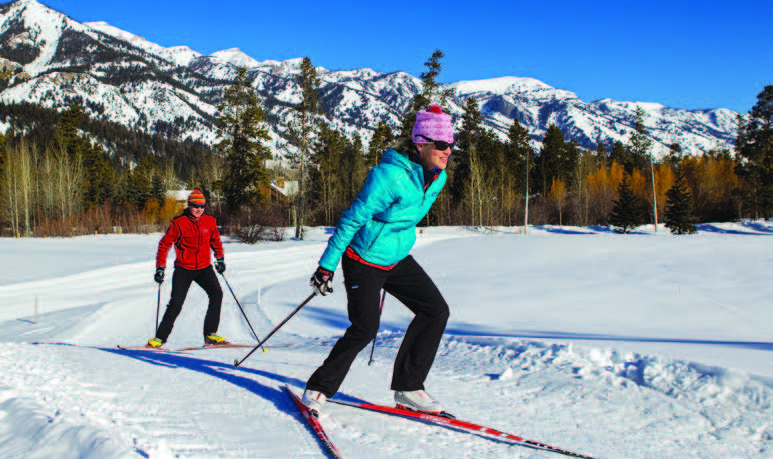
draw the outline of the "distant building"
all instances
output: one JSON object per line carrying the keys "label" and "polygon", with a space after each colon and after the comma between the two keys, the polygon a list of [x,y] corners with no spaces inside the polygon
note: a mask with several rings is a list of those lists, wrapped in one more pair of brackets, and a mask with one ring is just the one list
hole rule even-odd
{"label": "distant building", "polygon": [[298,193],[299,186],[298,181],[288,181],[281,177],[271,182],[271,186],[272,194],[276,194],[277,197],[288,198],[292,197]]}
{"label": "distant building", "polygon": [[179,203],[183,203],[183,204],[187,203],[188,197],[193,190],[167,190],[166,195],[167,199],[173,199]]}

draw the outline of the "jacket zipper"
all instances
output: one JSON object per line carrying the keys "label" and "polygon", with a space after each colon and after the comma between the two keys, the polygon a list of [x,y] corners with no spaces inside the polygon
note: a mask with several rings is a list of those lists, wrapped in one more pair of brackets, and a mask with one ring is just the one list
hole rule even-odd
{"label": "jacket zipper", "polygon": [[199,267],[198,269],[198,263],[199,255],[201,244],[201,234],[199,226],[199,219],[195,219],[195,225],[197,232],[197,243],[195,261],[195,266],[198,271]]}
{"label": "jacket zipper", "polygon": [[377,220],[373,220],[381,223],[381,226],[379,230],[376,234],[372,241],[362,256],[366,256],[369,252],[372,247],[373,246],[383,230],[385,226],[386,222]]}

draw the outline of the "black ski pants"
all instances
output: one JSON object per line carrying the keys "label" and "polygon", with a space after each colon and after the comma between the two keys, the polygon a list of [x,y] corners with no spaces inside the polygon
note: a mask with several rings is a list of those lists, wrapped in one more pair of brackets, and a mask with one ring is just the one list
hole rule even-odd
{"label": "black ski pants", "polygon": [[348,314],[351,325],[336,343],[324,363],[313,374],[307,382],[307,389],[316,390],[330,398],[337,392],[358,353],[370,343],[378,333],[380,318],[380,292],[382,288],[409,308],[416,315],[408,327],[394,363],[391,389],[397,391],[410,391],[424,389],[424,382],[432,365],[449,317],[449,308],[437,287],[412,256],[408,256],[389,271],[373,267],[344,256],[341,260],[348,300]]}
{"label": "black ski pants", "polygon": [[176,267],[173,274],[171,299],[167,306],[165,313],[155,336],[166,343],[171,332],[175,321],[180,313],[192,282],[196,283],[205,291],[209,298],[208,310],[205,317],[203,330],[204,336],[217,332],[219,324],[223,293],[215,272],[211,265],[203,269],[192,270]]}

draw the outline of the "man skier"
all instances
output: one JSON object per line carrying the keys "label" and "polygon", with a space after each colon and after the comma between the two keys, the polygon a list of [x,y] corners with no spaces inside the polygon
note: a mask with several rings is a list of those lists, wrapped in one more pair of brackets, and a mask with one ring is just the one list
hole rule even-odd
{"label": "man skier", "polygon": [[215,270],[221,274],[226,270],[223,249],[215,218],[204,214],[206,203],[205,198],[200,190],[196,189],[188,196],[188,205],[181,215],[172,220],[169,228],[159,242],[156,260],[156,271],[153,279],[160,285],[164,280],[166,261],[170,247],[174,244],[176,257],[174,265],[175,269],[173,274],[171,298],[155,336],[147,342],[147,347],[158,348],[165,343],[181,310],[191,284],[195,281],[209,296],[209,306],[205,317],[203,331],[205,344],[229,344],[224,338],[216,334],[219,324],[223,293],[211,263],[211,249],[215,255]]}

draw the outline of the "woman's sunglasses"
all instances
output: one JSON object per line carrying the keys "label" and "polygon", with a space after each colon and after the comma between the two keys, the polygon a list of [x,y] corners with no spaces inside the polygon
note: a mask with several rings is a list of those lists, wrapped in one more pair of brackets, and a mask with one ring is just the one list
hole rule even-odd
{"label": "woman's sunglasses", "polygon": [[454,142],[437,141],[423,135],[419,134],[417,134],[417,136],[422,138],[433,144],[436,150],[443,151],[448,150],[446,149],[451,148],[454,146]]}
{"label": "woman's sunglasses", "polygon": [[196,209],[203,209],[207,206],[204,204],[191,204],[193,203],[189,204],[189,207]]}

